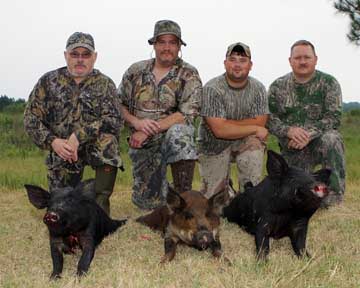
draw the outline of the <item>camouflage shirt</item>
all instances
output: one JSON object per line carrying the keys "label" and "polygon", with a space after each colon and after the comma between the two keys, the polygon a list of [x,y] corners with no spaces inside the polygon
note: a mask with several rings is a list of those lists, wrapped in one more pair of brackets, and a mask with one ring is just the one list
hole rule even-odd
{"label": "camouflage shirt", "polygon": [[118,141],[122,120],[120,116],[119,102],[116,96],[116,89],[115,85],[111,79],[95,69],[90,74],[84,81],[77,85],[68,71],[66,66],[47,73],[41,77],[31,93],[29,99],[24,116],[24,126],[26,131],[37,146],[43,149],[51,150],[51,143],[56,138],[67,139],[74,132],[80,143],[79,150],[86,144],[90,143],[96,146],[109,146],[109,141],[113,143],[110,155],[103,156],[110,151],[101,151],[101,147],[96,147],[104,163],[119,167],[121,166],[121,162],[118,149],[113,148],[118,146]]}
{"label": "camouflage shirt", "polygon": [[302,127],[310,132],[312,140],[319,136],[322,132],[327,130],[338,129],[340,124],[342,108],[342,97],[340,85],[334,77],[317,70],[316,70],[312,78],[305,84],[296,83],[292,72],[275,80],[271,85],[268,93],[269,97],[270,118],[267,124],[271,133],[278,137],[282,147],[286,147],[288,140],[287,135],[288,129],[292,126]]}
{"label": "camouflage shirt", "polygon": [[[260,115],[270,114],[269,113],[266,90],[263,84],[253,77],[248,77],[248,84],[243,88],[239,89],[230,87],[226,80],[225,74],[224,74],[209,81],[204,87],[200,113],[202,117],[212,117],[236,120],[240,120],[248,118],[253,118]],[[215,155],[220,153],[237,140],[220,139],[215,137],[203,118],[202,118],[199,130],[199,145],[200,153],[208,155]]]}
{"label": "camouflage shirt", "polygon": [[198,115],[199,105],[202,89],[202,84],[198,73],[196,69],[178,57],[175,64],[165,77],[156,85],[155,77],[152,72],[156,60],[152,59],[138,62],[132,65],[125,73],[118,89],[118,94],[123,105],[126,106],[131,114],[139,118],[147,118],[155,120],[162,119],[176,112],[181,112],[184,116],[187,124],[193,124],[194,117]]}

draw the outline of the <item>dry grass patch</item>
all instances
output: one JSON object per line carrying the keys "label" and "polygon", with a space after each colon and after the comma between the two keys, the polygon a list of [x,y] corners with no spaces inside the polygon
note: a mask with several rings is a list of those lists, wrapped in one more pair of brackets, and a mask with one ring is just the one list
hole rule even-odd
{"label": "dry grass patch", "polygon": [[43,211],[38,211],[29,203],[24,189],[16,190],[3,189],[0,193],[1,201],[0,236],[0,287],[161,287],[316,287],[359,287],[360,283],[357,276],[360,272],[360,241],[358,236],[360,229],[360,209],[358,187],[360,182],[348,183],[346,202],[338,207],[319,211],[311,220],[308,238],[308,247],[313,257],[309,259],[298,259],[294,256],[288,239],[272,241],[269,262],[259,264],[255,262],[255,250],[254,239],[234,225],[224,221],[221,226],[221,237],[224,253],[231,261],[232,265],[223,259],[219,261],[213,258],[209,251],[201,252],[186,246],[180,246],[174,259],[171,263],[163,265],[159,264],[163,252],[163,240],[160,235],[137,223],[133,219],[144,213],[131,204],[129,188],[117,186],[112,199],[112,214],[114,218],[132,217],[127,224],[105,239],[97,250],[89,271],[89,275],[79,281],[75,276],[79,254],[65,256],[63,276],[59,281],[53,282],[47,281],[52,269],[47,231],[46,227],[42,222]]}

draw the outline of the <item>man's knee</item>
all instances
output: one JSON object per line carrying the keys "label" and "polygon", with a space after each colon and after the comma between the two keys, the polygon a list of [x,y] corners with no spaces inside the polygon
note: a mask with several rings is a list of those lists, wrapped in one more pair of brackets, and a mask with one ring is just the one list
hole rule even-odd
{"label": "man's knee", "polygon": [[322,146],[323,146],[331,148],[337,148],[341,150],[343,150],[343,146],[344,146],[342,137],[341,136],[337,131],[328,131],[330,132],[326,132],[321,136],[321,140]]}

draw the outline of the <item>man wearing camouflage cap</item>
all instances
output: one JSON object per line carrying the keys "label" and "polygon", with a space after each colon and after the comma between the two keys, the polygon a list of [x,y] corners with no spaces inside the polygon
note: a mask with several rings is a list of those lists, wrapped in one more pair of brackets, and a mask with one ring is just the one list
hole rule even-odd
{"label": "man wearing camouflage cap", "polygon": [[249,76],[252,65],[250,48],[245,43],[237,42],[228,47],[224,63],[226,72],[208,82],[204,87],[201,109],[200,113],[202,117],[199,129],[199,168],[202,181],[202,190],[207,198],[211,197],[219,183],[230,176],[231,163],[235,162],[237,166],[239,186],[243,191],[243,185],[250,180],[255,186],[261,179],[265,142],[268,132],[264,127],[268,117],[268,104],[264,85],[256,79]]}
{"label": "man wearing camouflage cap", "polygon": [[112,193],[118,168],[122,168],[122,162],[119,155],[118,146],[118,139],[122,123],[120,115],[120,104],[116,92],[116,87],[112,80],[98,70],[93,68],[97,57],[93,37],[89,34],[76,32],[69,37],[64,54],[67,66],[54,70],[43,75],[35,86],[29,97],[24,116],[24,126],[26,131],[37,146],[50,151],[46,161],[48,171],[49,191],[66,186],[76,186],[81,180],[85,165],[91,165],[96,172],[95,182],[96,202],[109,214],[110,205],[109,198]]}
{"label": "man wearing camouflage cap", "polygon": [[155,23],[154,36],[147,41],[155,49],[155,58],[135,63],[124,74],[118,89],[118,94],[122,104],[121,109],[124,118],[131,128],[131,134],[129,138],[129,154],[133,164],[133,174],[134,180],[132,202],[142,209],[151,209],[164,204],[168,186],[166,175],[167,165],[170,163],[175,189],[180,192],[191,189],[195,163],[197,155],[194,139],[194,129],[193,125],[194,117],[198,115],[200,97],[202,90],[202,84],[198,73],[195,68],[178,57],[181,45],[186,45],[181,36],[181,31],[178,24],[169,20],[162,20]]}
{"label": "man wearing camouflage cap", "polygon": [[292,45],[289,60],[292,72],[277,79],[271,84],[268,94],[269,98],[270,118],[268,123],[269,131],[278,138],[281,152],[290,165],[298,166],[308,171],[313,170],[317,164],[325,168],[331,168],[332,172],[330,179],[330,194],[326,199],[325,205],[331,205],[342,201],[345,189],[345,169],[344,146],[343,140],[338,130],[341,122],[342,104],[341,88],[337,80],[332,76],[315,69],[317,62],[317,58],[313,44],[306,40],[299,40]]}

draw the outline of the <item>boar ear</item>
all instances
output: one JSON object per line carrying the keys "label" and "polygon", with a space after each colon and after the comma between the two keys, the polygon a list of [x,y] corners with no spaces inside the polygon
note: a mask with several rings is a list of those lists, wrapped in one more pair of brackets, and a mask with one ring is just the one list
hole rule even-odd
{"label": "boar ear", "polygon": [[225,206],[229,199],[228,185],[222,190],[220,191],[211,197],[208,201],[210,209],[212,209],[212,211],[218,215],[222,214],[222,210],[224,206]]}
{"label": "boar ear", "polygon": [[186,206],[186,203],[184,199],[170,186],[169,185],[167,196],[167,205],[171,212],[178,212],[182,211]]}
{"label": "boar ear", "polygon": [[281,177],[285,174],[286,174],[289,168],[289,167],[284,158],[280,155],[271,150],[268,150],[268,154],[267,152],[268,157],[266,166],[267,168],[268,175],[272,178],[276,178]]}
{"label": "boar ear", "polygon": [[317,181],[323,182],[324,183],[328,185],[329,184],[329,180],[331,173],[331,169],[322,169],[313,173],[313,175]]}
{"label": "boar ear", "polygon": [[24,187],[26,188],[29,200],[33,206],[34,205],[36,208],[41,209],[45,208],[48,206],[50,197],[50,193],[40,187],[32,185],[25,184]]}

